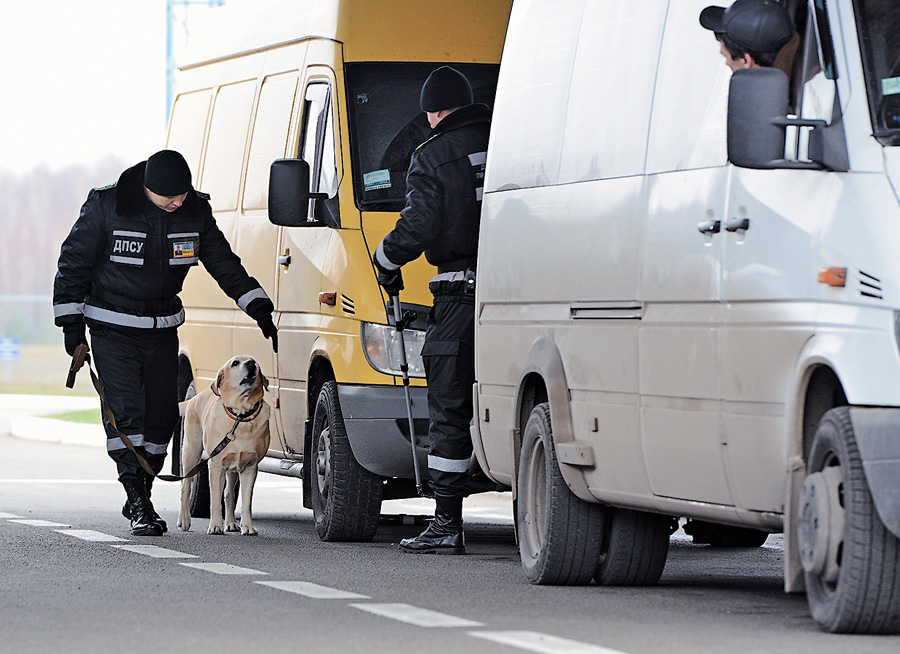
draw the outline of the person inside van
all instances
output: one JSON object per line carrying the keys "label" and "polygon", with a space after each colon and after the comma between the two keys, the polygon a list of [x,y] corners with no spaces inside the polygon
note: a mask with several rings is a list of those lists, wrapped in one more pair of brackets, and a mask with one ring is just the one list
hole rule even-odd
{"label": "person inside van", "polygon": [[747,68],[776,66],[779,55],[794,38],[794,29],[790,16],[784,6],[772,0],[737,0],[727,8],[719,6],[708,6],[701,13],[699,18],[701,26],[714,32],[728,67],[733,71]]}
{"label": "person inside van", "polygon": [[426,140],[413,151],[407,175],[407,201],[395,228],[385,236],[373,256],[380,284],[396,302],[403,285],[400,267],[423,254],[439,271],[429,284],[435,303],[429,314],[422,353],[428,386],[429,432],[431,443],[427,462],[436,504],[434,520],[420,536],[401,540],[400,550],[415,553],[464,554],[462,505],[469,480],[469,462],[473,449],[469,428],[473,415],[475,301],[474,288],[481,202],[491,113],[486,105],[474,103],[471,83],[460,71],[445,65],[429,74],[420,92],[420,106],[431,128]]}

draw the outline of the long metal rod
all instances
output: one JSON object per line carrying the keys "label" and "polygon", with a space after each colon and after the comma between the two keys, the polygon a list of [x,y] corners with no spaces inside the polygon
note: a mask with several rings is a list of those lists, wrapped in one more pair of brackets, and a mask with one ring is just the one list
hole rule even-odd
{"label": "long metal rod", "polygon": [[401,315],[399,296],[391,296],[395,321],[395,328],[400,340],[400,358],[405,397],[411,444],[417,493],[421,496],[423,492],[417,452],[416,436],[412,412],[409,384],[409,371],[405,348],[405,338],[403,332],[405,327],[404,320]]}

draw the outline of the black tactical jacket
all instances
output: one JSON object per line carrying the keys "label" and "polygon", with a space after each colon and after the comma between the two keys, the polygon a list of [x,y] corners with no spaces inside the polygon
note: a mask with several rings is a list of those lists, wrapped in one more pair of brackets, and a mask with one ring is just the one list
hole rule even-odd
{"label": "black tactical jacket", "polygon": [[254,278],[250,277],[215,222],[206,196],[191,189],[179,210],[169,213],[155,206],[145,195],[143,181],[145,161],[123,172],[116,184],[91,191],[71,232],[62,244],[53,296],[55,322],[59,326],[83,320],[129,328],[173,328],[184,322],[184,310],[178,296],[189,269],[201,261],[225,292],[245,310],[251,300],[268,296]]}
{"label": "black tactical jacket", "polygon": [[446,116],[429,135],[428,139],[413,152],[407,176],[407,202],[394,229],[383,240],[376,253],[377,262],[388,270],[394,270],[425,253],[427,260],[441,272],[460,271],[475,267],[486,154],[491,116],[489,107],[473,103]]}

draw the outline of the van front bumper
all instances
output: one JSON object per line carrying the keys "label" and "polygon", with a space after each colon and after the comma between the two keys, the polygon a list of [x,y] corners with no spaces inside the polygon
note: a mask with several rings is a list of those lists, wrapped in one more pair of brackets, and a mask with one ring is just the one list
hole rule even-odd
{"label": "van front bumper", "polygon": [[[359,386],[338,384],[338,394],[345,427],[353,454],[361,466],[372,473],[389,478],[396,477],[414,479],[414,473],[404,386]],[[427,388],[410,386],[409,390],[414,424],[420,473],[427,478],[428,424]]]}

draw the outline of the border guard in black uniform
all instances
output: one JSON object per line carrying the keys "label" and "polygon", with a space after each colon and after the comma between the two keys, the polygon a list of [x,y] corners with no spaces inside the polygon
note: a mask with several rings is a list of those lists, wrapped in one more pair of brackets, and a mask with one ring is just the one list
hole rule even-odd
{"label": "border guard in black uniform", "polygon": [[430,451],[427,462],[436,503],[435,520],[417,537],[401,541],[400,549],[408,552],[465,554],[462,520],[462,501],[466,494],[472,445],[469,428],[473,416],[472,389],[474,382],[474,293],[477,247],[485,162],[491,115],[487,106],[473,103],[471,84],[463,74],[447,65],[432,71],[421,89],[420,105],[432,128],[427,140],[413,152],[407,175],[407,201],[395,228],[381,241],[374,258],[380,284],[394,297],[403,287],[400,267],[425,253],[427,260],[439,270],[428,286],[434,296],[422,352],[428,385]]}
{"label": "border guard in black uniform", "polygon": [[[192,189],[190,169],[182,156],[175,151],[163,150],[123,172],[116,184],[91,191],[74,226],[61,248],[53,296],[55,323],[63,329],[66,351],[72,356],[79,344],[86,343],[85,324],[90,327],[92,352],[106,403],[118,426],[157,474],[162,468],[168,446],[178,419],[178,328],[186,317],[178,295],[189,269],[200,261],[237,305],[256,320],[277,353],[277,331],[272,319],[273,303],[255,279],[249,276],[214,221],[207,196]],[[127,498],[123,512],[131,521],[133,535],[161,535],[167,528],[149,501],[153,477],[146,473],[113,426],[104,418],[109,456],[115,461]]]}

